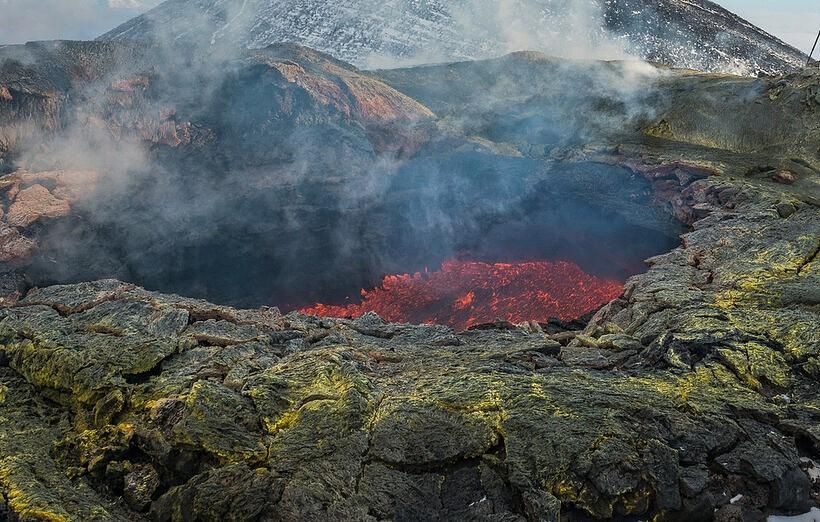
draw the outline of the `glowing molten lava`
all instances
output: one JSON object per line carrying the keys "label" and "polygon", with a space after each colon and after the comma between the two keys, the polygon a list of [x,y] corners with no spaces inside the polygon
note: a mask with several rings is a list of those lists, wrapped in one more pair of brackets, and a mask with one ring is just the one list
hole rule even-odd
{"label": "glowing molten lava", "polygon": [[619,282],[597,278],[586,273],[574,263],[561,261],[555,262],[541,261],[509,263],[490,263],[452,260],[443,263],[441,271],[401,275],[390,275],[385,277],[380,287],[372,290],[362,290],[362,302],[343,306],[319,304],[301,311],[312,315],[342,318],[358,317],[372,311],[389,322],[445,324],[461,330],[500,319],[515,323],[530,321],[545,322],[552,318],[567,320],[575,319],[618,297],[623,291],[623,285]]}

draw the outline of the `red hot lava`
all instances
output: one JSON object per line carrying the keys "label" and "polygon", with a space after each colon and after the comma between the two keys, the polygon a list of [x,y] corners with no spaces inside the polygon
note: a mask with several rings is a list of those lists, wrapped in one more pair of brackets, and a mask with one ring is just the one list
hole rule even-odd
{"label": "red hot lava", "polygon": [[440,271],[386,276],[380,287],[372,290],[362,290],[362,303],[341,306],[320,304],[300,311],[312,315],[342,318],[356,318],[373,311],[389,322],[445,324],[460,330],[501,319],[514,323],[529,321],[545,322],[552,318],[567,320],[575,319],[618,297],[623,291],[623,285],[619,282],[601,279],[588,274],[574,263],[562,261],[541,261],[506,263],[491,263],[452,260],[444,262]]}

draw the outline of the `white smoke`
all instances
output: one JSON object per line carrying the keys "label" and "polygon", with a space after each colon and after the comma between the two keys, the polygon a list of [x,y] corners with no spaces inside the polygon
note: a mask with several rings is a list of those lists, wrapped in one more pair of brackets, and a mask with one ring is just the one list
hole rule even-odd
{"label": "white smoke", "polygon": [[494,44],[497,55],[518,51],[536,51],[564,58],[614,60],[628,57],[622,45],[612,39],[604,29],[604,18],[601,3],[595,1],[551,0],[536,3],[529,0],[501,0],[489,2],[485,0],[467,0],[464,4],[451,9],[455,21],[466,39],[497,40]]}
{"label": "white smoke", "polygon": [[375,53],[365,61],[367,68],[390,68],[451,61],[460,57],[461,50],[451,48],[450,42],[460,42],[463,48],[472,49],[463,59],[496,57],[518,51],[537,51],[551,56],[573,59],[621,60],[631,58],[625,47],[625,42],[613,37],[604,27],[604,15],[601,3],[594,0],[460,0],[447,3],[446,10],[452,22],[452,34],[440,45],[429,45],[410,56],[399,57]]}

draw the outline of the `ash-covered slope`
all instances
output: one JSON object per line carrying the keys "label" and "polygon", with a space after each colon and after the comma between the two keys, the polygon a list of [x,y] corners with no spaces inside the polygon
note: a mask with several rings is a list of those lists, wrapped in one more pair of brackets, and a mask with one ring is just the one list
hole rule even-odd
{"label": "ash-covered slope", "polygon": [[561,0],[513,0],[487,3],[480,0],[248,0],[172,0],[100,37],[106,40],[161,38],[172,40],[192,38],[212,44],[220,42],[257,48],[280,42],[292,42],[309,46],[362,67],[483,58],[523,49],[536,50],[562,56],[609,58],[623,52],[676,67],[749,74],[785,72],[800,67],[806,57],[795,49],[708,0],[596,0],[583,4]]}

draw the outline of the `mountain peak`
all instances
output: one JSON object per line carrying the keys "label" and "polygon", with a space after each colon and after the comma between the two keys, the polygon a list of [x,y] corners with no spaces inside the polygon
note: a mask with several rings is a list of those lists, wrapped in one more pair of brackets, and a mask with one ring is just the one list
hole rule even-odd
{"label": "mountain peak", "polygon": [[708,0],[591,0],[584,2],[565,0],[504,0],[497,2],[477,0],[171,0],[101,36],[101,40],[152,39],[168,40],[193,39],[207,45],[224,44],[258,49],[274,43],[291,42],[314,48],[361,67],[382,67],[485,58],[521,50],[533,50],[564,57],[607,59],[632,56],[676,67],[743,74],[778,74],[799,68],[806,59],[801,52]]}

